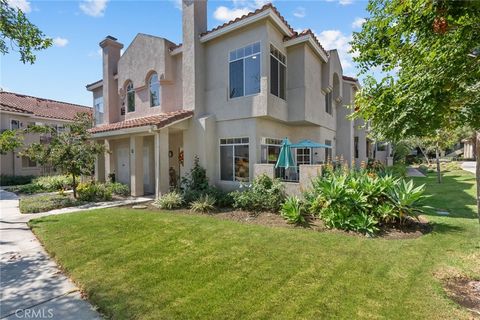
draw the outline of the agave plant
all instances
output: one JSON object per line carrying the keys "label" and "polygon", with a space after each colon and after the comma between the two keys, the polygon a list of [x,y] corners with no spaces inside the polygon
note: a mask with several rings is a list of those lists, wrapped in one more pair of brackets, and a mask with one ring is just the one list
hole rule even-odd
{"label": "agave plant", "polygon": [[407,182],[404,180],[400,180],[402,181],[398,183],[392,189],[389,194],[389,198],[396,211],[398,212],[398,216],[401,222],[402,222],[406,216],[413,217],[417,219],[419,214],[424,213],[421,203],[421,201],[428,197],[424,193],[425,189],[425,185],[415,187],[412,180]]}
{"label": "agave plant", "polygon": [[305,222],[305,219],[302,212],[303,210],[301,201],[298,197],[294,196],[290,196],[292,197],[288,197],[282,206],[280,210],[280,215],[290,223],[300,224]]}

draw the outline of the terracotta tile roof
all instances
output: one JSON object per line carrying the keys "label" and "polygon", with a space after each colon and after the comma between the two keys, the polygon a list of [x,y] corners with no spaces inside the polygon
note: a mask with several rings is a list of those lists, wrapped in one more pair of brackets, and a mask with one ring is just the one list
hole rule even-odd
{"label": "terracotta tile roof", "polygon": [[35,97],[11,92],[0,91],[0,110],[22,113],[40,117],[65,120],[73,120],[77,113],[92,113],[92,108],[85,106],[62,102],[54,100]]}
{"label": "terracotta tile roof", "polygon": [[269,9],[272,9],[273,11],[282,21],[288,28],[293,33],[295,33],[291,26],[290,26],[286,20],[279,12],[271,3],[269,3],[256,10],[247,14],[225,23],[212,29],[201,34],[200,36],[204,36],[208,34],[221,29],[250,17],[256,15]]}
{"label": "terracotta tile roof", "polygon": [[189,110],[179,110],[177,111],[163,113],[156,115],[126,120],[119,122],[97,126],[89,130],[92,133],[96,133],[112,131],[123,129],[138,127],[156,125],[159,129],[173,122],[187,118],[193,115],[193,111]]}
{"label": "terracotta tile roof", "polygon": [[329,56],[329,54],[324,48],[321,44],[316,36],[311,29],[307,29],[300,32],[295,32],[295,34],[290,37],[284,37],[284,41],[288,41],[297,38],[307,35],[310,35],[313,39],[319,46],[328,58]]}
{"label": "terracotta tile roof", "polygon": [[342,76],[343,80],[355,82],[359,81],[358,80],[358,79],[353,77],[347,76],[343,75],[345,76]]}

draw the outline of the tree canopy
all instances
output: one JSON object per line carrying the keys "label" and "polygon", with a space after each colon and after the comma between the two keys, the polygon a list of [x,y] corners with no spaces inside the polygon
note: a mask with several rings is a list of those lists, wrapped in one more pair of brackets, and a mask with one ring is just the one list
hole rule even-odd
{"label": "tree canopy", "polygon": [[36,58],[34,51],[46,49],[52,45],[52,39],[49,38],[33,24],[29,21],[23,12],[19,9],[12,8],[8,3],[7,0],[0,0],[0,52],[3,54],[7,54],[11,50],[20,52],[20,60],[24,63],[34,64]]}
{"label": "tree canopy", "polygon": [[480,46],[480,1],[425,0],[370,0],[367,7],[370,16],[363,25],[361,31],[353,35],[352,50],[359,54],[353,59],[358,64],[361,74],[367,74],[374,70],[381,70],[385,75],[379,80],[367,75],[362,89],[356,99],[356,116],[369,120],[375,133],[389,139],[394,140],[410,136],[426,136],[434,134],[437,129],[453,129],[468,124],[472,129],[480,130],[480,58],[477,51]]}

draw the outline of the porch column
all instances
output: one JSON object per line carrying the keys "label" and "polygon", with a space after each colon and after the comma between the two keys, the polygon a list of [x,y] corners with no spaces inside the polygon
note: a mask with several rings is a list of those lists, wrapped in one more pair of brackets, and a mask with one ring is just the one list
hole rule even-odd
{"label": "porch column", "polygon": [[143,167],[143,136],[130,136],[130,180],[131,188],[130,186],[132,196],[140,196],[144,195],[143,174],[144,174]]}
{"label": "porch column", "polygon": [[156,198],[160,197],[163,194],[168,193],[169,189],[169,128],[164,128],[159,131],[155,133],[154,140],[155,169],[155,194]]}
{"label": "porch column", "polygon": [[[103,153],[97,155],[95,161],[95,181],[102,182],[106,181],[105,180],[105,153]],[[104,141],[95,141],[95,143],[104,144]]]}
{"label": "porch column", "polygon": [[[113,161],[114,161],[114,157],[112,153],[113,152],[111,142],[108,139],[104,140],[105,150],[104,157],[103,155],[104,161],[104,166],[103,175],[104,173],[103,181],[108,181],[111,180],[109,178],[109,174],[113,173],[115,167]],[[102,180],[99,179],[99,181],[102,181]]]}

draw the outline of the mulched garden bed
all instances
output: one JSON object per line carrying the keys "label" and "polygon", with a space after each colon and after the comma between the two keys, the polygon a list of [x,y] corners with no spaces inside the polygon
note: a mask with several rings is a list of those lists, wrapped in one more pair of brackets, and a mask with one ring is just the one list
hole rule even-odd
{"label": "mulched garden bed", "polygon": [[446,292],[450,299],[451,299],[460,305],[466,308],[476,316],[480,317],[480,280],[473,280],[463,276],[457,276],[450,278],[444,280],[444,287]]}
{"label": "mulched garden bed", "polygon": [[[365,235],[357,232],[351,232],[335,229],[330,229],[325,226],[322,220],[309,216],[306,217],[306,223],[301,225],[290,224],[278,214],[269,212],[252,213],[245,211],[227,208],[208,214],[208,215],[219,219],[236,221],[242,223],[255,224],[273,227],[277,227],[309,230],[313,231],[337,233],[353,236],[358,236],[365,237]],[[392,225],[380,226],[380,231],[376,237],[379,238],[396,240],[399,239],[412,239],[417,238],[432,231],[433,227],[426,219],[420,217],[419,221],[411,219],[405,221],[401,227]],[[167,210],[157,208],[150,203],[147,209],[158,211],[157,210],[197,215],[201,213],[194,213],[187,209]]]}

